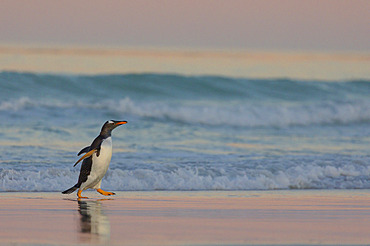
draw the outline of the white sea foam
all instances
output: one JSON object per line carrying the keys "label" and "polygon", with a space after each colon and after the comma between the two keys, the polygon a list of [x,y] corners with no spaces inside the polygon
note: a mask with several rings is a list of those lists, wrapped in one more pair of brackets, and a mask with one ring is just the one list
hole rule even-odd
{"label": "white sea foam", "polygon": [[[125,153],[122,162],[113,161],[111,168],[103,180],[103,187],[110,190],[221,190],[335,188],[339,189],[370,188],[370,175],[368,143],[370,116],[370,81],[334,82],[275,80],[257,80],[211,77],[190,77],[167,75],[118,75],[84,76],[43,75],[10,73],[0,73],[0,134],[2,141],[0,145],[0,191],[61,191],[74,185],[78,178],[78,169],[68,169],[76,156],[69,153],[70,143],[86,146],[97,133],[102,123],[110,119],[128,119],[131,123],[122,133],[125,138],[117,138],[123,148],[130,144],[131,156]],[[237,127],[254,128],[263,128],[243,131]],[[148,124],[154,127],[148,129]]]}
{"label": "white sea foam", "polygon": [[[296,104],[263,104],[240,102],[236,104],[218,103],[209,104],[203,103],[195,103],[191,104],[187,103],[160,102],[136,102],[128,98],[122,99],[118,101],[107,100],[91,103],[80,101],[52,101],[44,100],[40,101],[23,97],[19,99],[11,101],[0,102],[0,112],[9,111],[14,112],[26,109],[31,110],[40,110],[40,108],[57,109],[59,113],[63,114],[63,109],[79,109],[79,112],[89,114],[91,110],[94,110],[94,114],[101,112],[102,114],[107,112],[118,115],[126,115],[128,114],[140,117],[192,124],[214,125],[250,127],[281,127],[294,125],[331,124],[346,124],[366,122],[370,122],[370,100],[356,100],[341,102],[333,102],[331,101],[306,104],[302,103]],[[66,110],[66,114],[70,113]]]}
{"label": "white sea foam", "polygon": [[[267,170],[253,170],[237,171],[237,175],[226,172],[218,172],[217,176],[213,171],[200,174],[198,168],[175,168],[171,171],[158,171],[140,168],[132,170],[127,170],[117,169],[109,170],[106,176],[103,180],[102,186],[107,189],[119,191],[158,190],[260,190],[285,189],[370,189],[370,184],[369,180],[370,172],[370,167],[361,165],[359,166],[350,164],[340,167],[336,167],[331,165],[323,166],[313,165],[303,166],[299,165],[282,170],[274,172]],[[78,177],[78,171],[71,171],[67,169],[48,168],[40,171],[28,171],[0,170],[0,191],[61,191],[74,185]]]}
{"label": "white sea foam", "polygon": [[238,126],[259,127],[299,125],[324,124],[344,124],[370,121],[370,101],[352,101],[339,103],[331,102],[323,102],[306,105],[304,104],[273,105],[275,104],[265,105],[252,103],[242,102],[237,105],[217,104],[219,105],[173,105],[169,103],[147,104],[138,104],[127,98],[113,107],[108,107],[113,111],[117,111],[121,113],[128,113],[144,117],[148,117],[156,119],[163,119],[183,122],[186,123],[196,123],[208,125],[225,125]]}
{"label": "white sea foam", "polygon": [[6,101],[0,102],[0,111],[16,111],[24,109],[28,107],[33,107],[38,104],[33,100],[27,97],[22,97],[16,100]]}

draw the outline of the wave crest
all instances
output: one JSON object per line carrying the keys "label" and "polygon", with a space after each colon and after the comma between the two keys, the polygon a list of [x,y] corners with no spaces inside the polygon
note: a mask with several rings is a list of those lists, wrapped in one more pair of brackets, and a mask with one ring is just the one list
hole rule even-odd
{"label": "wave crest", "polygon": [[[348,164],[338,167],[331,165],[324,165],[322,166],[313,164],[311,165],[296,165],[279,171],[249,169],[227,172],[223,169],[218,172],[200,170],[196,167],[189,168],[177,167],[170,171],[164,171],[139,168],[132,170],[113,169],[109,170],[102,184],[106,189],[120,191],[139,191],[162,190],[260,190],[283,189],[370,189],[370,184],[367,179],[370,175],[370,168],[365,165],[356,165]],[[4,169],[0,171],[0,191],[61,191],[70,187],[75,184],[78,176],[78,171],[73,171],[66,169],[49,168],[41,171],[18,171],[10,169]]]}
{"label": "wave crest", "polygon": [[345,124],[366,122],[370,122],[370,101],[360,100],[337,103],[333,102],[323,102],[306,105],[299,104],[277,105],[272,104],[266,105],[244,103],[230,106],[221,104],[215,105],[179,105],[167,103],[138,104],[127,98],[125,100],[121,100],[118,105],[110,106],[108,108],[113,111],[120,114],[129,114],[161,120],[168,120],[178,122],[193,124],[233,126],[248,127],[282,127],[286,126],[299,125],[303,126],[315,124]]}
{"label": "wave crest", "polygon": [[0,102],[0,112],[22,112],[22,110],[32,110],[44,112],[43,109],[47,109],[51,111],[56,109],[59,113],[67,115],[70,114],[70,110],[77,110],[88,115],[92,113],[104,115],[109,114],[119,117],[123,115],[130,115],[142,118],[148,118],[160,121],[167,121],[214,126],[253,127],[277,127],[296,126],[349,124],[356,123],[366,123],[370,122],[370,100],[351,100],[343,102],[333,102],[331,101],[306,104],[271,104],[241,103],[215,103],[211,104],[203,103],[150,102],[136,102],[127,97],[117,101],[109,100],[92,103],[77,101],[61,102],[63,101],[41,101],[32,99],[25,97],[12,101]]}

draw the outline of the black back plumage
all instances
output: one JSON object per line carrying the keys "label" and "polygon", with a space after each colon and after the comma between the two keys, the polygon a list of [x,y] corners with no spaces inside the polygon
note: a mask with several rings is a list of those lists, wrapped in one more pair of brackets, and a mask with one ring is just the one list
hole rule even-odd
{"label": "black back plumage", "polygon": [[[87,180],[89,174],[90,174],[92,166],[92,157],[94,156],[87,157],[89,158],[84,159],[81,165],[80,173],[77,185],[78,189],[79,188],[81,184]],[[91,146],[86,147],[82,150],[80,152],[78,155],[79,155],[82,153],[87,152],[94,149],[97,149],[96,155],[99,156],[100,154],[100,150],[102,142],[107,139],[100,135],[98,137],[97,136],[91,145]]]}

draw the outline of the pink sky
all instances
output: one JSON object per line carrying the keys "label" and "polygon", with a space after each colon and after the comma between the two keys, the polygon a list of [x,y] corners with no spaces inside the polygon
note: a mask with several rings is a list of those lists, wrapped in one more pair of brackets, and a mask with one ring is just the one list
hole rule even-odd
{"label": "pink sky", "polygon": [[0,43],[7,44],[30,44],[116,46],[145,46],[164,47],[219,48],[325,50],[347,50],[370,51],[370,0],[309,0],[305,1],[293,0],[172,0],[99,1],[91,0],[76,1],[72,0],[60,1],[38,0],[1,0],[0,5]]}

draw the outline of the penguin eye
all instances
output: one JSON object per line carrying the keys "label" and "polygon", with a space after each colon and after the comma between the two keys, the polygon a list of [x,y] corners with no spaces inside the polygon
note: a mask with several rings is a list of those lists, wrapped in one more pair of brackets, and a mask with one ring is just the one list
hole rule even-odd
{"label": "penguin eye", "polygon": [[108,122],[109,124],[113,124],[115,123],[111,120],[109,120]]}

